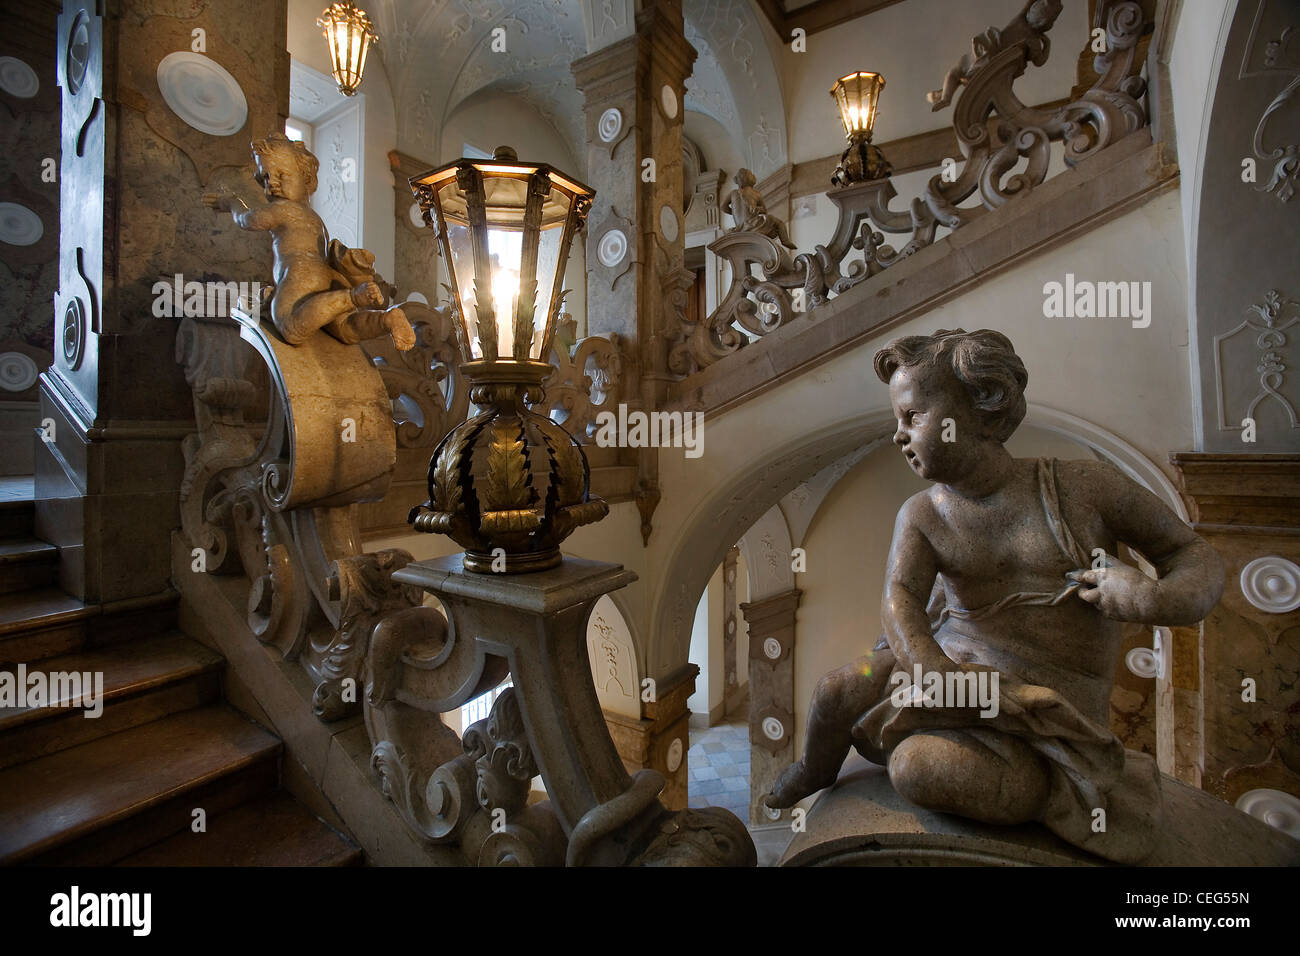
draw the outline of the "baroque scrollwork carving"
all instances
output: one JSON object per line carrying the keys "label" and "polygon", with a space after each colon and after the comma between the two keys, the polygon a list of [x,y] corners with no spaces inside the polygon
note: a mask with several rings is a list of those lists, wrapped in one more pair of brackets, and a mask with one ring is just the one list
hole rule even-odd
{"label": "baroque scrollwork carving", "polygon": [[[1140,5],[1130,0],[1103,0],[1097,21],[1105,24],[1106,48],[1093,59],[1098,79],[1082,96],[1051,111],[1027,106],[1014,94],[1013,83],[1030,65],[1043,66],[1051,52],[1048,33],[1062,10],[1062,0],[1028,0],[1020,13],[1002,29],[991,28],[974,38],[971,52],[948,72],[941,87],[927,95],[934,110],[953,106],[953,124],[962,156],[952,168],[932,177],[924,191],[900,211],[890,207],[897,194],[887,177],[833,188],[827,195],[840,211],[835,233],[811,252],[792,254],[781,223],[777,229],[764,209],[761,221],[750,214],[738,190],[734,195],[742,207],[737,227],[708,246],[729,264],[732,284],[714,312],[701,322],[686,325],[672,349],[670,367],[679,374],[690,374],[745,346],[751,337],[765,335],[933,243],[940,227],[955,231],[1044,182],[1055,142],[1063,143],[1065,163],[1076,165],[1147,124],[1138,42],[1147,28]],[[886,233],[906,237],[898,247],[886,243]],[[979,206],[960,205],[978,195]],[[863,257],[846,261],[856,249]]]}
{"label": "baroque scrollwork carving", "polygon": [[574,321],[566,315],[560,320],[561,334],[557,334],[551,360],[553,370],[544,381],[545,393],[542,407],[537,410],[565,428],[580,443],[590,443],[594,435],[596,417],[602,411],[614,411],[620,398],[624,374],[624,343],[619,335],[613,334],[608,338],[592,336],[573,342]]}
{"label": "baroque scrollwork carving", "polygon": [[[1271,100],[1260,117],[1254,132],[1252,144],[1254,154],[1257,159],[1272,166],[1268,180],[1255,187],[1259,191],[1274,194],[1280,202],[1288,203],[1295,193],[1295,183],[1300,177],[1300,144],[1290,143],[1268,148],[1266,144],[1268,126],[1275,115],[1294,103],[1300,88],[1300,52],[1296,48],[1296,40],[1300,35],[1300,27],[1293,25],[1285,27],[1279,36],[1265,44],[1262,69],[1249,72],[1244,66],[1239,72],[1239,79],[1265,74],[1277,73],[1290,78],[1288,82]],[[1266,4],[1260,0],[1248,45],[1248,60],[1254,48]]]}
{"label": "baroque scrollwork carving", "polygon": [[[186,465],[180,496],[182,529],[195,555],[194,571],[228,574],[242,572],[250,582],[247,609],[249,630],[288,659],[298,661],[316,685],[312,707],[319,718],[329,721],[359,710],[363,667],[371,631],[384,614],[421,603],[420,591],[395,585],[390,575],[412,559],[400,550],[363,553],[355,505],[384,495],[395,459],[395,428],[381,375],[360,349],[321,333],[294,348],[258,319],[236,312],[237,318],[184,319],[178,332],[176,355],[193,390],[198,431],[182,442]],[[257,358],[264,362],[266,386],[255,384]],[[265,422],[248,421],[248,411],[264,406]]]}
{"label": "baroque scrollwork carving", "polygon": [[468,384],[460,372],[460,363],[451,311],[447,306],[432,307],[409,301],[401,305],[416,334],[416,345],[408,351],[398,351],[385,339],[372,340],[363,346],[379,370],[389,397],[393,401],[397,443],[402,448],[431,448],[466,417],[469,405]]}

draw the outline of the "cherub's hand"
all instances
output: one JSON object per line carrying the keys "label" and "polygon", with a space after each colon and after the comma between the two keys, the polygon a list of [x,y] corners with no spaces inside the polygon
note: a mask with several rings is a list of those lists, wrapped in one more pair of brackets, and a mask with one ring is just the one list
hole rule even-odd
{"label": "cherub's hand", "polygon": [[221,211],[230,211],[231,198],[230,194],[226,192],[208,192],[203,194],[202,201],[208,207]]}
{"label": "cherub's hand", "polygon": [[1081,599],[1095,606],[1105,617],[1124,622],[1158,623],[1157,606],[1158,582],[1137,569],[1110,559],[1112,563],[1104,569],[1070,571],[1065,577],[1084,586],[1077,593]]}

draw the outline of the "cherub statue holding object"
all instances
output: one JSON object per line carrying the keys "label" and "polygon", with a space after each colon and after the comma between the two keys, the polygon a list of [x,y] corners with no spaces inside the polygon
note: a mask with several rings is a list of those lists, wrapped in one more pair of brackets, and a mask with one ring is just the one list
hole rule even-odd
{"label": "cherub statue holding object", "polygon": [[321,327],[340,340],[351,345],[389,332],[398,350],[409,350],[415,343],[415,332],[399,306],[390,304],[390,287],[374,271],[374,255],[365,249],[349,249],[337,240],[329,240],[323,222],[308,201],[317,188],[318,161],[301,142],[293,141],[278,131],[250,144],[257,169],[256,180],[263,187],[268,203],[251,208],[229,191],[206,193],[202,201],[211,208],[231,212],[236,223],[245,230],[270,231],[273,237],[274,283],[270,316],[286,343],[299,346]]}
{"label": "cherub statue holding object", "polygon": [[[821,679],[810,708],[804,757],[783,772],[765,802],[781,809],[833,783],[851,745],[870,761],[886,765],[893,788],[916,805],[995,824],[1042,823],[1069,843],[1114,861],[1136,863],[1152,852],[1160,834],[1160,776],[1151,757],[1127,750],[1108,728],[1109,704],[1123,623],[1193,625],[1213,609],[1225,586],[1224,564],[1215,551],[1156,497],[1104,462],[1014,459],[1003,446],[1025,415],[1027,372],[1008,339],[997,331],[939,331],[932,335],[897,338],[874,357],[875,374],[887,384],[897,425],[893,439],[914,471],[933,485],[906,501],[896,519],[882,602],[883,638],[869,654]],[[998,707],[982,709],[956,694],[921,705],[898,693],[900,674],[913,675],[940,674],[939,689],[985,676],[998,693]],[[1143,555],[1157,570],[1156,580],[1114,558],[1120,542]]]}
{"label": "cherub statue holding object", "polygon": [[765,202],[761,193],[756,187],[756,176],[749,169],[741,168],[733,178],[737,188],[729,192],[722,202],[721,211],[732,216],[734,223],[732,231],[756,232],[776,239],[789,250],[795,248],[790,240],[784,222],[767,213]]}

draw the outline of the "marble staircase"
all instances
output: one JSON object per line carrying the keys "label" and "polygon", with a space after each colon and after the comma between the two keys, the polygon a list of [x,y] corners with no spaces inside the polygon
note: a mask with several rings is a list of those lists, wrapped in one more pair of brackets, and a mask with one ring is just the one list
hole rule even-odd
{"label": "marble staircase", "polygon": [[[0,706],[0,863],[51,865],[358,865],[363,855],[355,845],[302,806],[280,787],[282,741],[222,701],[223,658],[176,629],[177,594],[103,605],[86,605],[57,589],[57,549],[33,537],[31,500],[0,501],[0,671],[15,675],[21,662],[29,673],[102,673],[101,715],[88,718],[83,698],[37,702],[34,706]],[[206,831],[194,833],[195,808],[204,810]]]}

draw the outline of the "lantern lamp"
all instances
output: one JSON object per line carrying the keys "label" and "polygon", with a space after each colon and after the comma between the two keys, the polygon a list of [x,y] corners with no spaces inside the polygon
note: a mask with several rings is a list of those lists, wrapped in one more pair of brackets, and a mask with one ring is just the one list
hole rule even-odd
{"label": "lantern lamp", "polygon": [[871,143],[880,97],[886,80],[878,73],[859,71],[838,79],[830,91],[838,107],[848,143],[832,179],[833,185],[842,186],[879,179],[890,175],[891,169],[882,152]]}
{"label": "lantern lamp", "polygon": [[354,6],[351,0],[340,3],[332,3],[317,20],[317,25],[323,28],[329,47],[332,64],[332,72],[340,92],[346,96],[354,95],[362,80],[368,51],[371,45],[379,40],[366,12]]}
{"label": "lantern lamp", "polygon": [[454,326],[472,401],[485,411],[454,428],[439,445],[430,464],[428,502],[412,510],[409,520],[416,530],[445,533],[467,550],[463,564],[468,571],[512,573],[543,570],[560,564],[559,542],[577,527],[601,519],[609,510],[604,501],[589,494],[589,468],[580,444],[556,423],[530,409],[544,398],[543,381],[552,369],[549,360],[564,294],[562,283],[572,241],[585,222],[595,191],[548,165],[520,162],[513,149],[499,146],[490,160],[464,158],[409,180],[426,220],[435,229],[449,273]]}

